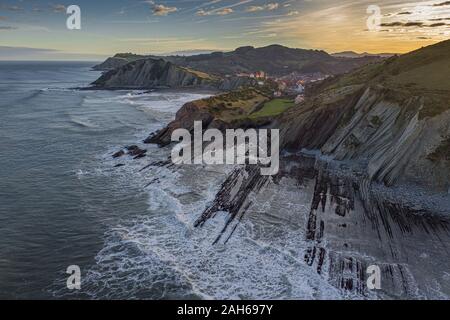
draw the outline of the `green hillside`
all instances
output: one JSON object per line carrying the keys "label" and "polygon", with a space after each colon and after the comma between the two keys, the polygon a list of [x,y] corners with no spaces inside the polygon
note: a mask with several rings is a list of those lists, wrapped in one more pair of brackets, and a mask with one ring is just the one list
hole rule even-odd
{"label": "green hillside", "polygon": [[442,113],[450,108],[450,40],[417,50],[407,54],[390,58],[382,62],[374,63],[361,68],[352,73],[330,79],[322,84],[313,89],[313,92],[323,92],[340,89],[350,86],[365,86],[369,85],[381,88],[389,89],[390,98],[394,100],[401,100],[413,96],[421,96],[424,100],[424,107],[420,114],[421,117],[433,116]]}
{"label": "green hillside", "polygon": [[420,49],[407,54],[390,58],[382,62],[370,64],[350,74],[340,77],[338,82],[333,83],[338,86],[353,84],[376,84],[390,86],[394,89],[397,87],[400,89],[421,89],[433,91],[450,91],[450,39],[435,45]]}

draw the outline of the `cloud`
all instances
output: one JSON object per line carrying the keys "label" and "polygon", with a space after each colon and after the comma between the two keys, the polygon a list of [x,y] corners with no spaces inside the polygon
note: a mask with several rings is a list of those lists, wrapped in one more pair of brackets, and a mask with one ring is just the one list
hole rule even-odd
{"label": "cloud", "polygon": [[268,4],[260,6],[251,6],[247,7],[246,12],[252,12],[267,11],[271,11],[275,10],[279,8],[279,3],[268,3]]}
{"label": "cloud", "polygon": [[217,15],[227,15],[233,13],[233,9],[231,8],[226,8],[222,9],[216,12]]}
{"label": "cloud", "polygon": [[172,7],[166,6],[162,4],[157,4],[153,1],[144,1],[152,6],[153,15],[158,16],[166,16],[170,14],[171,13],[178,11],[178,8],[176,7]]}
{"label": "cloud", "polygon": [[217,15],[221,15],[221,16],[230,14],[234,12],[232,8],[223,8],[219,10],[207,11],[206,11],[202,9],[198,10],[197,13],[198,16],[204,16]]}
{"label": "cloud", "polygon": [[61,4],[55,4],[57,5],[52,5],[51,7],[53,12],[58,13],[66,12],[66,6]]}
{"label": "cloud", "polygon": [[384,27],[400,27],[404,25],[404,23],[400,22],[392,22],[388,23],[382,23],[381,26]]}
{"label": "cloud", "polygon": [[153,14],[159,16],[166,16],[171,13],[176,12],[178,9],[175,7],[168,7],[164,5],[160,4],[161,5],[155,5],[153,8]]}
{"label": "cloud", "polygon": [[442,23],[435,23],[428,26],[431,27],[438,27],[445,26],[448,24],[444,23],[440,22]]}
{"label": "cloud", "polygon": [[429,19],[429,21],[441,21],[450,20],[450,17],[445,17],[447,18],[439,18]]}
{"label": "cloud", "polygon": [[202,9],[199,9],[196,14],[199,16],[205,16],[209,15],[208,12]]}
{"label": "cloud", "polygon": [[10,30],[14,30],[18,29],[17,27],[7,26],[0,26],[0,31]]}
{"label": "cloud", "polygon": [[447,2],[444,2],[432,5],[435,7],[444,6],[450,6],[450,1],[445,1]]}
{"label": "cloud", "polygon": [[51,53],[56,52],[59,50],[49,49],[34,48],[24,47],[18,47],[0,46],[0,56],[7,55],[5,54],[18,55],[24,54],[45,53]]}
{"label": "cloud", "polygon": [[59,50],[46,48],[15,47],[7,46],[0,46],[0,60],[48,60],[52,61],[57,60],[77,60],[100,61],[106,58],[104,55],[91,54],[87,53],[67,53]]}
{"label": "cloud", "polygon": [[381,26],[384,27],[420,27],[424,26],[424,23],[422,22],[405,22],[407,23],[401,22],[391,22],[389,23],[382,23]]}
{"label": "cloud", "polygon": [[[233,13],[234,11],[232,8],[240,6],[255,1],[253,0],[242,0],[238,2],[227,6],[209,10],[200,9],[197,11],[197,15],[201,16],[222,15],[227,15]],[[221,1],[216,1],[216,3],[220,2]]]}
{"label": "cloud", "polygon": [[407,23],[401,22],[391,22],[389,23],[382,23],[381,26],[384,27],[418,27],[422,28],[429,27],[439,27],[446,26],[447,24],[442,22],[440,23],[426,24],[422,22],[405,22]]}
{"label": "cloud", "polygon": [[0,21],[8,20],[6,19],[8,18],[4,16],[0,16]]}
{"label": "cloud", "polygon": [[8,11],[22,11],[25,10],[21,7],[14,5],[1,5],[0,8]]}

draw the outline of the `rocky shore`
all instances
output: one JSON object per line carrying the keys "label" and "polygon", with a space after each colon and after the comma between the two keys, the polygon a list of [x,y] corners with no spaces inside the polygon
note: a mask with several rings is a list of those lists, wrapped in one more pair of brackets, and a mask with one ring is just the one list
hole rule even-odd
{"label": "rocky shore", "polygon": [[[281,194],[287,186],[295,184],[301,197],[309,199],[309,214],[305,221],[304,230],[305,240],[310,246],[304,253],[304,260],[313,270],[349,295],[364,296],[368,298],[400,299],[441,298],[450,296],[450,287],[448,270],[450,266],[447,257],[449,247],[448,240],[450,236],[450,216],[435,211],[431,208],[421,207],[405,198],[403,193],[388,196],[392,189],[372,181],[359,172],[355,172],[346,164],[338,163],[314,154],[298,154],[285,155],[282,162],[282,171],[277,177],[269,178],[260,176],[256,167],[250,166],[236,169],[223,184],[214,201],[200,216],[195,225],[199,228],[210,219],[214,219],[217,213],[227,211],[229,215],[221,232],[217,236],[215,243],[227,243],[242,219],[259,211],[259,204],[264,202],[266,207],[264,213],[260,213],[262,219],[266,215],[283,216],[287,212],[278,212],[276,203],[268,204],[264,199],[269,195]],[[382,274],[382,290],[372,291],[367,288],[367,268],[370,264],[380,266]],[[436,209],[450,208],[450,201],[443,198]]]}
{"label": "rocky shore", "polygon": [[[176,115],[175,120],[162,130],[151,135],[145,142],[157,144],[162,147],[169,145],[172,132],[180,127],[192,131],[194,121],[202,121],[204,129],[261,128],[280,129],[282,156],[281,172],[277,176],[268,178],[260,175],[258,167],[249,165],[236,168],[223,183],[213,202],[199,215],[194,227],[202,227],[220,212],[228,212],[228,218],[213,244],[226,244],[246,214],[256,212],[260,203],[266,203],[262,215],[287,214],[279,211],[275,204],[267,204],[264,197],[270,194],[279,196],[288,185],[298,187],[299,197],[305,198],[309,213],[305,219],[304,232],[308,248],[304,253],[304,262],[335,286],[351,295],[356,294],[372,298],[448,298],[450,294],[450,267],[448,257],[450,233],[450,120],[450,88],[441,85],[442,73],[423,72],[437,64],[447,65],[450,60],[449,52],[450,40],[440,44],[363,68],[353,73],[329,79],[310,88],[304,101],[274,116],[266,117],[254,117],[273,97],[261,88],[249,87],[185,104]],[[366,270],[369,265],[379,265],[383,275],[382,291],[371,292],[366,285]],[[190,76],[177,78],[176,83],[197,83]],[[115,72],[102,80],[111,85],[115,84]],[[428,56],[437,56],[431,63]],[[409,83],[410,79],[416,79],[414,84]],[[436,83],[435,87],[430,88],[430,83]]]}

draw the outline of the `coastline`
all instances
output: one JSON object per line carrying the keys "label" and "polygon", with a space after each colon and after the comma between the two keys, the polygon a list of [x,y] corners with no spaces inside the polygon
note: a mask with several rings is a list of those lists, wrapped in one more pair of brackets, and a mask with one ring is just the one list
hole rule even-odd
{"label": "coastline", "polygon": [[73,88],[82,91],[144,91],[145,93],[156,92],[170,93],[171,92],[184,93],[182,92],[197,94],[215,95],[227,92],[220,90],[211,88],[191,87],[182,87],[178,88],[164,87],[151,87],[153,88],[145,87],[132,87],[128,86],[107,88],[98,86],[89,86],[87,87],[83,87]]}

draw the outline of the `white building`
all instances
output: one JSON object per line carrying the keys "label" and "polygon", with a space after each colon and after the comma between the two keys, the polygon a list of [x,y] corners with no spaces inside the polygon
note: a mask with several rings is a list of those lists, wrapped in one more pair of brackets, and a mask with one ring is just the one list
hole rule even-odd
{"label": "white building", "polygon": [[297,93],[302,94],[304,93],[305,89],[303,85],[302,84],[298,84],[296,89],[295,90]]}

